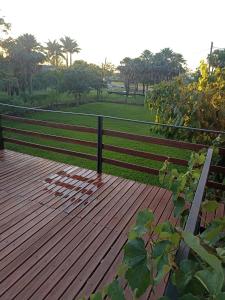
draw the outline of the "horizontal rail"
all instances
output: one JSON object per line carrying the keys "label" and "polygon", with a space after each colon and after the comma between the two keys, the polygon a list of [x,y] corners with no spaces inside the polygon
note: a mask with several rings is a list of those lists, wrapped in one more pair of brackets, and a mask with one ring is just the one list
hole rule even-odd
{"label": "horizontal rail", "polygon": [[[208,146],[203,144],[195,144],[193,143],[180,141],[154,137],[150,136],[139,135],[135,134],[105,129],[103,131],[103,135],[122,138],[149,143],[167,146],[170,147],[186,149],[195,151],[200,150],[204,148],[208,148]],[[11,120],[20,122],[28,124],[44,126],[54,128],[70,130],[97,134],[97,129],[95,128],[82,126],[72,125],[62,123],[58,123],[40,120],[29,119],[13,116],[6,115],[2,115],[2,119],[7,120]],[[219,148],[220,154],[225,154],[225,148]]]}
{"label": "horizontal rail", "polygon": [[[163,161],[168,160],[174,164],[186,166],[189,162],[186,160],[176,158],[172,158],[167,156],[154,154],[154,153],[140,151],[127,148],[124,148],[106,144],[103,144],[103,149],[106,150],[115,152],[120,153],[122,153],[138,157],[155,160],[158,161]],[[73,144],[77,144],[85,146],[87,146],[95,148],[97,147],[97,142],[94,142],[77,139],[66,137],[52,135],[40,133],[41,132],[36,132],[19,129],[3,126],[2,129],[7,132],[13,132],[17,134],[34,137],[38,137],[43,139],[52,140],[68,143]]]}
{"label": "horizontal rail", "polygon": [[225,174],[225,167],[214,165],[213,164],[210,168],[210,172],[220,173]]}
{"label": "horizontal rail", "polygon": [[[213,149],[209,148],[207,152],[206,158],[205,161],[198,184],[192,204],[190,210],[189,214],[184,230],[186,232],[190,232],[194,234],[196,233],[196,230],[199,223],[199,217],[200,209],[203,199],[204,199],[205,189],[207,183],[211,162],[213,153]],[[182,241],[176,254],[176,262],[178,263],[183,260],[188,258],[190,250],[190,248]],[[176,288],[172,283],[171,278],[171,274],[166,288],[165,295],[174,300],[178,299],[178,294]]]}
{"label": "horizontal rail", "polygon": [[104,144],[103,145],[103,149],[106,150],[114,152],[121,153],[143,158],[159,161],[163,161],[167,160],[175,164],[180,165],[186,166],[188,165],[188,161],[183,159],[174,158],[163,155],[154,154],[154,153],[135,150],[128,148],[124,148],[112,145]]}
{"label": "horizontal rail", "polygon": [[77,139],[66,137],[52,135],[40,133],[41,132],[36,132],[19,129],[8,127],[3,126],[2,129],[7,132],[15,132],[13,133],[29,136],[38,137],[43,139],[52,140],[68,143],[73,144],[77,144],[85,146],[87,146],[95,148],[97,147],[97,143],[95,142],[88,141]]}
{"label": "horizontal rail", "polygon": [[20,122],[28,124],[37,125],[53,128],[70,130],[83,132],[92,133],[97,133],[97,129],[89,127],[73,125],[66,124],[62,123],[58,123],[40,120],[29,119],[18,117],[6,115],[2,115],[2,119],[7,120],[11,120]]}
{"label": "horizontal rail", "polygon": [[216,130],[212,130],[203,128],[189,127],[173,125],[148,121],[143,121],[139,120],[131,119],[116,117],[105,115],[93,114],[83,113],[79,113],[64,111],[60,111],[45,109],[36,108],[21,106],[13,105],[4,103],[0,103],[1,106],[16,108],[24,110],[33,111],[44,112],[57,113],[75,115],[85,116],[94,117],[98,117],[100,116],[109,119],[119,120],[123,121],[136,123],[141,124],[157,126],[171,128],[180,129],[185,130],[202,132],[206,132],[214,134],[220,134],[225,135],[225,131]]}
{"label": "horizontal rail", "polygon": [[225,191],[225,184],[220,183],[212,181],[208,181],[207,184],[208,187],[210,188],[217,189]]}
{"label": "horizontal rail", "polygon": [[117,137],[132,140],[161,145],[178,148],[193,150],[200,150],[207,147],[208,149],[208,146],[201,144],[196,144],[174,140],[172,140],[150,136],[139,135],[130,133],[122,132],[111,130],[103,130],[103,134],[107,136]]}
{"label": "horizontal rail", "polygon": [[159,174],[159,170],[151,168],[138,165],[125,162],[117,160],[107,158],[103,158],[103,162],[109,164],[117,166],[123,168],[135,170],[141,172],[143,172],[149,174],[157,175]]}
{"label": "horizontal rail", "polygon": [[54,147],[37,144],[23,141],[15,139],[5,137],[4,140],[6,142],[26,146],[43,150],[50,151],[54,152],[78,157],[95,161],[97,160],[97,157],[93,155],[79,152]]}
{"label": "horizontal rail", "polygon": [[[143,158],[159,161],[163,161],[167,160],[174,164],[186,166],[188,163],[188,161],[183,159],[175,158],[163,155],[154,154],[154,153],[135,150],[127,148],[118,147],[113,145],[103,144],[103,149],[106,150],[114,152],[121,153]],[[14,132],[14,133],[28,136],[32,136],[41,138],[49,140],[53,140],[68,143],[81,145],[90,147],[95,148],[97,147],[97,142],[88,141],[77,139],[66,137],[52,135],[20,129],[3,126],[2,125],[2,130],[8,132]],[[210,171],[212,172],[221,173],[225,174],[225,168],[220,166],[216,166],[214,165],[210,167]]]}

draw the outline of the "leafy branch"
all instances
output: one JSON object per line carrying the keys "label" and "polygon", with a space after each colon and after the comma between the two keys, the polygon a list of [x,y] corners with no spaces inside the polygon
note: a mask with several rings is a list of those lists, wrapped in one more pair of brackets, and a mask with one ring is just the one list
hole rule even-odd
{"label": "leafy branch", "polygon": [[[91,300],[99,300],[103,299],[107,296],[113,300],[125,300],[124,290],[127,283],[133,294],[134,299],[140,298],[150,287],[154,293],[156,288],[165,278],[172,271],[172,281],[178,291],[180,300],[225,300],[225,218],[219,218],[212,221],[202,233],[195,236],[189,232],[185,232],[180,226],[175,226],[168,221],[162,223],[155,226],[154,221],[154,213],[147,209],[138,213],[136,222],[131,229],[128,236],[128,240],[124,248],[124,257],[113,282],[100,291],[90,297]],[[184,213],[188,212],[188,205],[190,205],[200,176],[202,166],[205,160],[205,154],[203,152],[192,154],[188,164],[188,168],[186,172],[179,172],[175,169],[171,169],[167,160],[160,171],[160,181],[173,191],[174,210],[174,214],[181,219],[184,217]],[[190,254],[188,259],[183,260],[179,263],[176,262],[176,252],[182,240],[190,249]],[[214,205],[204,204],[202,208],[207,211],[214,211],[217,207]],[[159,300],[168,300],[168,297],[163,296]]]}

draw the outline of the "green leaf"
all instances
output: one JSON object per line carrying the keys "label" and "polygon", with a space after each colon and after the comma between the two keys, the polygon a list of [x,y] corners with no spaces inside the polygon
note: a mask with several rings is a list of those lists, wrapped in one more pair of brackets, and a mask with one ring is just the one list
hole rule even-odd
{"label": "green leaf", "polygon": [[202,152],[199,156],[199,157],[198,161],[199,165],[203,165],[205,161],[205,156]]}
{"label": "green leaf", "polygon": [[152,255],[153,258],[157,258],[158,257],[166,254],[170,248],[171,244],[172,244],[171,242],[167,240],[162,240],[164,241],[160,241],[155,244],[153,248]]}
{"label": "green leaf", "polygon": [[150,211],[147,209],[144,210],[138,213],[136,223],[133,227],[129,233],[129,239],[136,239],[137,237],[141,237],[150,230],[151,225],[154,220],[154,214]]}
{"label": "green leaf", "polygon": [[169,260],[169,256],[168,254],[164,254],[155,258],[155,260],[157,272],[157,274],[154,279],[154,282],[156,285],[159,284],[164,277],[171,269],[170,263]]}
{"label": "green leaf", "polygon": [[114,280],[109,286],[108,284],[107,291],[107,295],[113,300],[125,300],[124,292],[123,291],[117,280]]}
{"label": "green leaf", "polygon": [[93,293],[90,297],[90,300],[102,300],[103,299],[101,293],[99,292],[94,294]]}
{"label": "green leaf", "polygon": [[154,229],[155,232],[160,235],[160,234],[164,232],[169,233],[173,233],[175,232],[174,228],[170,222],[169,221],[165,221],[165,222],[158,224]]}
{"label": "green leaf", "polygon": [[178,290],[183,291],[192,279],[197,269],[198,265],[197,263],[191,260],[186,259],[180,262],[180,268],[173,274],[172,279],[174,285],[177,286]]}
{"label": "green leaf", "polygon": [[124,262],[128,267],[132,267],[140,263],[146,263],[147,261],[147,253],[145,247],[144,241],[140,238],[138,238],[134,240],[128,240],[127,244],[125,245],[124,252]]}
{"label": "green leaf", "polygon": [[195,169],[192,171],[192,175],[193,179],[198,180],[199,180],[201,172],[199,171],[201,170]]}
{"label": "green leaf", "polygon": [[216,248],[217,255],[223,260],[224,263],[225,261],[225,248]]}
{"label": "green leaf", "polygon": [[216,256],[209,253],[208,252],[200,243],[200,242],[199,238],[193,235],[192,233],[188,232],[183,232],[182,235],[186,244],[195,252],[197,253],[199,257],[215,270],[222,278],[224,281],[224,274],[221,262]]}
{"label": "green leaf", "polygon": [[203,211],[208,212],[213,212],[219,207],[219,203],[216,201],[205,201],[201,204],[203,205],[201,206]]}
{"label": "green leaf", "polygon": [[188,209],[184,209],[181,214],[180,219],[180,225],[183,229],[185,225],[188,217],[189,215],[190,210],[187,208]]}
{"label": "green leaf", "polygon": [[162,296],[164,297],[161,297],[157,300],[171,300],[166,296]]}
{"label": "green leaf", "polygon": [[221,218],[223,219],[216,219],[212,221],[212,222],[201,235],[201,238],[208,241],[210,244],[214,244],[222,238],[224,237],[225,223],[225,218]]}
{"label": "green leaf", "polygon": [[225,298],[225,292],[218,294],[215,299],[216,300],[224,300]]}
{"label": "green leaf", "polygon": [[124,277],[126,272],[128,268],[128,267],[125,263],[121,263],[118,267],[117,273],[119,275],[117,276]]}
{"label": "green leaf", "polygon": [[179,298],[179,300],[200,300],[202,299],[198,297],[193,295],[194,294],[189,293]]}
{"label": "green leaf", "polygon": [[146,290],[152,282],[152,280],[150,272],[146,264],[142,263],[139,264],[127,270],[125,277],[127,280],[129,285],[134,292],[137,297],[140,297]]}
{"label": "green leaf", "polygon": [[221,291],[223,284],[223,277],[221,277],[220,273],[218,273],[212,270],[201,270],[196,273],[195,276],[209,293],[212,296],[218,295]]}
{"label": "green leaf", "polygon": [[185,205],[185,200],[181,197],[179,197],[175,200],[177,201],[174,201],[175,210],[174,211],[174,216],[177,217],[181,214],[183,210]]}

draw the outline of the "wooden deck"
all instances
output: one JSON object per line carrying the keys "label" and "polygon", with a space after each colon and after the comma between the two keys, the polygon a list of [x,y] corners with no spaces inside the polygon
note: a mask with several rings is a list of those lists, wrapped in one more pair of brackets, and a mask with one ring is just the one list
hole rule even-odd
{"label": "wooden deck", "polygon": [[[147,185],[105,174],[99,175],[93,171],[48,160],[6,150],[1,150],[0,156],[0,299],[12,299],[78,299],[99,289],[112,280],[123,255],[122,249],[127,240],[127,232],[135,220],[135,216],[138,210],[148,207],[155,212],[156,223],[169,219],[174,222],[172,211],[171,193],[165,189]],[[162,283],[154,296],[150,288],[142,299],[156,299],[165,290]],[[131,299],[128,287],[126,293],[126,298]],[[145,245],[149,247],[148,240]]]}

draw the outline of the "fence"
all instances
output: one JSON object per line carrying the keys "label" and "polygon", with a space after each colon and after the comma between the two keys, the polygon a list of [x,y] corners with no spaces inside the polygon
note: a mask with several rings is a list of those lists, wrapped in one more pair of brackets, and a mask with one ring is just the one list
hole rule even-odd
{"label": "fence", "polygon": [[[26,130],[18,129],[14,127],[0,126],[0,147],[3,148],[5,142],[26,146],[39,149],[78,157],[95,161],[97,166],[97,172],[101,174],[103,162],[104,163],[128,169],[154,175],[158,175],[159,171],[158,169],[152,168],[118,160],[104,157],[104,150],[125,154],[136,157],[143,158],[155,161],[163,161],[167,160],[176,165],[184,166],[188,166],[188,160],[157,154],[134,149],[121,147],[103,143],[103,136],[117,137],[119,138],[151,144],[166,146],[174,148],[185,149],[196,151],[210,147],[207,145],[193,143],[150,136],[140,135],[124,132],[106,129],[104,129],[104,119],[121,120],[128,122],[151,125],[158,125],[171,128],[176,128],[180,129],[218,134],[225,134],[225,132],[212,130],[161,124],[150,122],[98,115],[68,112],[56,111],[23,107],[3,104],[5,106],[22,109],[28,111],[59,113],[93,117],[97,119],[97,128],[74,125],[31,119],[9,115],[1,115],[0,119],[19,122],[27,124],[42,126],[50,128],[66,129],[66,130],[89,133],[97,136],[97,142],[90,141],[48,134]],[[13,132],[20,135],[36,137],[43,139],[59,141],[71,144],[76,144],[94,148],[96,149],[96,155],[59,148],[33,143],[28,142],[8,137],[4,137],[4,132]],[[225,167],[214,165],[210,165],[210,173],[225,174]],[[218,189],[225,190],[225,186],[221,183],[210,180],[208,180],[207,185],[208,187]],[[220,155],[225,156],[225,148],[219,148]]]}

